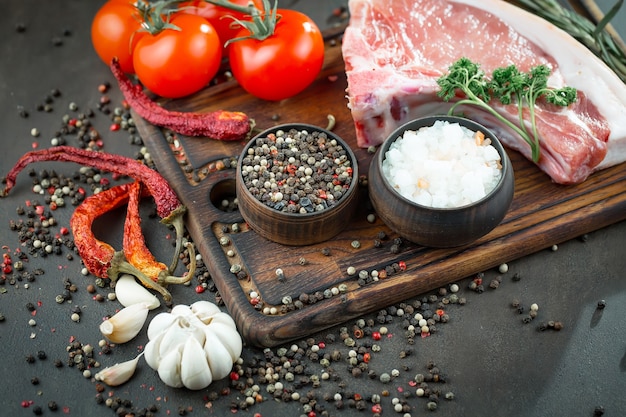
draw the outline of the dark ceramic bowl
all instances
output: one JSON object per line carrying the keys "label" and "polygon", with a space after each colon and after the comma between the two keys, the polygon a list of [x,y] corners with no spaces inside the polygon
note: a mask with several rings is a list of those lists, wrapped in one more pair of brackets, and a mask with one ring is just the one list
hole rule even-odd
{"label": "dark ceramic bowl", "polygon": [[[315,244],[331,239],[345,228],[357,205],[358,175],[358,165],[355,155],[346,143],[339,137],[331,132],[319,127],[305,124],[284,124],[269,129],[254,137],[244,148],[238,160],[236,178],[236,193],[238,200],[239,210],[244,219],[255,232],[264,237],[277,243],[294,246]],[[304,202],[300,195],[296,212],[288,212],[277,209],[277,203],[281,208],[286,204],[294,203],[292,199],[285,197],[282,203],[267,198],[263,199],[255,190],[255,196],[244,180],[243,171],[252,165],[246,161],[249,149],[257,147],[257,139],[264,138],[281,131],[288,132],[292,129],[300,132],[305,131],[310,133],[319,132],[326,136],[327,147],[334,147],[329,141],[334,141],[341,146],[352,170],[350,180],[345,182],[342,196],[334,201],[328,198],[320,198],[319,188],[315,187],[314,193],[307,195],[318,198],[308,198],[318,210],[312,210],[310,205],[299,204]],[[315,139],[315,144],[320,143]]]}
{"label": "dark ceramic bowl", "polygon": [[[507,213],[513,198],[514,190],[514,174],[511,162],[499,140],[485,127],[473,121],[464,118],[449,116],[430,116],[411,121],[395,129],[380,147],[370,165],[368,179],[369,195],[377,214],[388,227],[405,239],[424,246],[440,248],[456,247],[468,244],[487,234],[499,224]],[[452,208],[435,208],[418,204],[404,197],[392,187],[382,171],[383,162],[392,143],[407,130],[415,130],[433,125],[437,119],[459,124],[473,131],[482,131],[501,156],[502,174],[499,181],[493,190],[481,199],[468,205]]]}

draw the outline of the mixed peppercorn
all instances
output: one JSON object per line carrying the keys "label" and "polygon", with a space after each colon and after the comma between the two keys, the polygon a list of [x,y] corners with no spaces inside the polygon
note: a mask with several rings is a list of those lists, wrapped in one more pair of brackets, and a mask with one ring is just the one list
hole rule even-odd
{"label": "mixed peppercorn", "polygon": [[352,161],[345,147],[335,139],[327,136],[324,132],[293,129],[287,131],[280,130],[265,137],[259,137],[247,150],[247,156],[243,156],[241,172],[243,182],[250,194],[267,206],[282,212],[304,214],[324,210],[337,204],[349,188],[352,181]]}

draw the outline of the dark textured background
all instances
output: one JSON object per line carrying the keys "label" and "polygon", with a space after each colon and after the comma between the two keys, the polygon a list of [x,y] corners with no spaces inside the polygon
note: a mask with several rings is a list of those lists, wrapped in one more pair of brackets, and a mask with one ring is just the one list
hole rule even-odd
{"label": "dark textured background", "polygon": [[[558,251],[548,250],[511,262],[499,288],[478,294],[467,289],[470,278],[458,283],[468,305],[447,307],[451,322],[439,325],[438,332],[409,346],[399,317],[387,324],[391,334],[379,342],[382,350],[372,354],[370,368],[379,374],[397,369],[400,375],[387,384],[365,377],[355,378],[348,374],[346,360],[333,364],[338,379],[323,382],[318,389],[306,385],[296,390],[304,396],[311,390],[329,415],[372,415],[369,400],[365,412],[346,407],[341,410],[323,399],[324,394],[342,393],[345,397],[358,392],[368,401],[372,394],[382,395],[383,415],[393,415],[392,398],[406,398],[412,416],[427,415],[425,398],[416,398],[409,382],[416,373],[425,373],[428,362],[436,362],[448,381],[437,388],[456,393],[453,401],[442,400],[434,416],[592,416],[595,408],[603,405],[606,417],[626,414],[626,332],[623,321],[626,316],[626,222],[591,233],[586,241],[558,242]],[[146,342],[145,335],[104,355],[100,353],[98,325],[103,316],[113,313],[120,304],[112,302],[97,303],[85,289],[94,278],[81,276],[80,260],[51,255],[45,258],[29,256],[27,271],[44,270],[27,289],[24,281],[0,286],[0,311],[6,319],[0,323],[0,416],[32,416],[36,406],[42,406],[44,415],[103,416],[114,415],[114,411],[96,402],[96,384],[68,365],[56,369],[54,360],[68,360],[66,348],[72,338],[96,346],[96,359],[105,366],[134,357]],[[0,22],[0,168],[2,173],[35,142],[47,147],[71,101],[77,103],[80,109],[96,108],[101,96],[96,86],[112,79],[106,66],[98,60],[90,45],[89,32],[90,20],[102,2],[75,0],[40,1],[30,0],[3,0]],[[216,382],[206,390],[194,392],[166,388],[142,360],[133,380],[118,389],[106,389],[103,395],[128,399],[138,408],[157,403],[160,416],[184,414],[230,416],[231,403],[245,398],[235,390],[212,401],[208,396],[229,386],[227,381]],[[38,197],[30,192],[28,175],[22,174],[10,197],[0,201],[0,242],[3,252],[14,254],[19,245],[18,234],[9,229],[9,221],[19,219],[15,209]],[[265,401],[232,415],[302,416],[304,407],[298,402],[280,403],[271,399],[264,384],[259,384]],[[133,156],[140,148],[129,144],[126,132],[109,132],[109,119],[97,110],[92,123],[102,135],[106,151]],[[324,27],[333,22],[331,11],[346,1],[293,1],[280,4],[306,10]],[[169,232],[153,220],[146,220],[147,240],[159,258],[168,259],[171,248],[165,237]],[[101,220],[96,228],[102,239],[120,245],[121,210]],[[540,316],[527,326],[510,306],[512,299],[519,299],[525,307],[537,302]],[[346,358],[348,349],[340,342],[330,343],[327,335],[339,336],[341,325],[311,339],[328,342],[325,351],[340,350]],[[192,302],[199,297],[214,300],[216,294],[208,292],[198,297],[191,287],[173,289],[178,299]],[[63,291],[66,278],[78,287],[71,301],[59,306],[54,297]],[[48,113],[35,110],[54,87],[63,93],[52,103],[54,110]],[[549,320],[563,321],[563,331],[537,332],[538,323]],[[66,207],[53,213],[60,226],[67,226],[72,207]],[[68,176],[77,168],[68,164],[44,165]],[[245,348],[246,364],[264,356],[262,350]],[[48,358],[27,364],[26,357],[43,350]],[[69,318],[75,305],[83,310],[79,324]],[[320,375],[320,365],[307,362],[307,372]],[[115,105],[122,98],[115,87],[108,94]],[[500,274],[496,271],[485,271],[485,284]],[[48,401],[55,401],[60,407],[55,413],[47,409]],[[623,31],[626,26],[623,10],[616,27]],[[18,107],[28,109],[30,117],[20,118]],[[24,34],[14,30],[18,22],[27,26]],[[411,347],[413,354],[403,359],[400,352]],[[596,309],[598,300],[606,300],[605,310]],[[36,127],[42,134],[34,139],[29,132]],[[36,306],[36,315],[28,310],[28,302]],[[53,38],[62,39],[62,45],[53,46]],[[36,319],[36,327],[28,326],[29,319]],[[351,331],[354,321],[343,325]],[[34,402],[24,409],[23,402]],[[517,273],[521,281],[511,279]]]}

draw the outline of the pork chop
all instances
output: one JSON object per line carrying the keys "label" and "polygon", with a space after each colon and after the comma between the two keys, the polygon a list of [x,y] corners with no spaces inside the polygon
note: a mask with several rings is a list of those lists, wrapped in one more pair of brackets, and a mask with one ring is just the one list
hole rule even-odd
{"label": "pork chop", "polygon": [[[604,63],[568,34],[546,21],[506,2],[498,0],[349,0],[350,22],[344,36],[342,48],[348,82],[348,104],[354,120],[358,145],[362,148],[380,144],[398,126],[418,116],[446,113],[450,105],[437,96],[437,81],[459,57],[466,57],[475,62],[489,75],[495,68],[515,64],[522,72],[540,64],[547,65],[552,70],[549,85],[556,88],[568,85],[578,90],[578,101],[566,109],[539,103],[537,114],[541,153],[537,165],[557,183],[568,184],[584,181],[592,172],[626,161],[626,86]],[[464,106],[458,109],[469,117],[484,124],[498,135],[507,147],[517,150],[530,159],[532,150],[524,140],[490,115],[472,106]],[[517,108],[499,106],[500,113],[517,123]]]}

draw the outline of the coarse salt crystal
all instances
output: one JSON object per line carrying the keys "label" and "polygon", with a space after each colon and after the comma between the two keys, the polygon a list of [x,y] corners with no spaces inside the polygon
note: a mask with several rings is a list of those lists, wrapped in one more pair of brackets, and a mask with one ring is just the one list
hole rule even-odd
{"label": "coarse salt crystal", "polygon": [[436,121],[433,126],[404,132],[403,136],[396,139],[390,146],[383,161],[382,170],[384,176],[398,193],[409,200],[421,205],[439,208],[456,208],[476,202],[490,193],[498,183],[502,174],[500,153],[486,140],[481,144],[476,143],[475,132],[459,124],[445,121]]}

